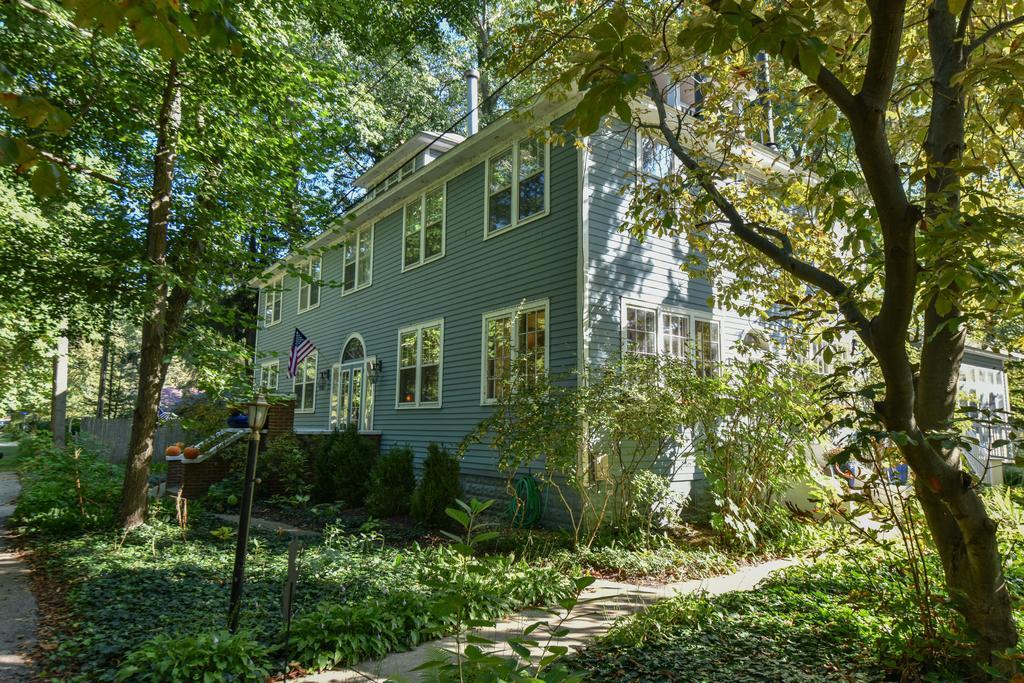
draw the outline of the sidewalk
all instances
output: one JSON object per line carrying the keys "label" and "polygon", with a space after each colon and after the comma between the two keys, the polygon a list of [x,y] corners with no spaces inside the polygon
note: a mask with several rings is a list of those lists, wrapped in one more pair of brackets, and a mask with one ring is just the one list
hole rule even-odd
{"label": "sidewalk", "polygon": [[0,616],[0,681],[25,681],[31,679],[33,669],[22,653],[34,645],[36,628],[36,602],[29,588],[29,567],[10,549],[5,537],[7,519],[14,512],[14,502],[21,490],[16,473],[10,472],[0,472]]}
{"label": "sidewalk", "polygon": [[[591,601],[574,610],[572,618],[563,625],[569,631],[565,636],[550,643],[567,646],[571,650],[579,649],[592,639],[608,631],[616,619],[636,613],[655,601],[681,594],[704,592],[711,594],[753,589],[773,571],[796,564],[798,560],[782,559],[751,566],[729,575],[653,586],[644,586],[600,580],[591,585],[580,598]],[[412,670],[429,659],[440,649],[454,651],[457,643],[453,637],[422,644],[414,650],[392,654],[380,661],[363,663],[351,669],[329,671],[297,679],[312,683],[341,683],[391,680],[416,681],[420,675]],[[473,633],[503,644],[508,638],[520,635],[525,627],[548,616],[538,612],[525,611],[499,623],[493,628],[477,629]]]}

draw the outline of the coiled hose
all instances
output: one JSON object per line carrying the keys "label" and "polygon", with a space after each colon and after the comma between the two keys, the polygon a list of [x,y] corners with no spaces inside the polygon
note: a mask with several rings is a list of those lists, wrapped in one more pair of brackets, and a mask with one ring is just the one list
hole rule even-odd
{"label": "coiled hose", "polygon": [[542,502],[539,487],[534,477],[530,473],[518,478],[515,484],[515,497],[509,501],[508,512],[513,526],[523,528],[532,528],[538,524],[542,516]]}

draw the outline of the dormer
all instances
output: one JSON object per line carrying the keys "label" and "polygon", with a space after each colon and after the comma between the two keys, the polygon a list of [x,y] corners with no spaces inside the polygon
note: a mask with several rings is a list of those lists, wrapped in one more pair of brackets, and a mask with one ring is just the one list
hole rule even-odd
{"label": "dormer", "polygon": [[355,185],[366,189],[369,198],[389,189],[445,153],[464,140],[464,136],[449,132],[441,134],[428,131],[421,131],[378,162],[355,181]]}

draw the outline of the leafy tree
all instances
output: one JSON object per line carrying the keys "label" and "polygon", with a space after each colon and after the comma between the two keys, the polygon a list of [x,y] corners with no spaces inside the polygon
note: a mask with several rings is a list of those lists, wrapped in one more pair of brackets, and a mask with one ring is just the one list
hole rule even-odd
{"label": "leafy tree", "polygon": [[[881,391],[863,390],[873,401],[871,428],[896,443],[915,475],[915,485],[944,571],[949,594],[975,635],[980,661],[1009,666],[998,654],[1016,644],[1017,636],[992,520],[970,474],[963,468],[953,425],[960,366],[968,334],[980,334],[991,319],[1020,305],[1021,139],[1024,110],[1019,106],[1024,17],[1020,3],[944,0],[930,2],[815,0],[785,3],[710,0],[681,7],[677,2],[620,2],[578,32],[554,78],[564,87],[578,86],[583,96],[569,127],[589,135],[611,114],[665,141],[680,168],[663,181],[641,184],[629,226],[638,237],[650,232],[684,236],[706,263],[684,264],[715,281],[718,299],[741,310],[788,315],[822,327],[821,341],[831,346],[853,334],[882,377]],[[670,107],[666,89],[678,81],[693,87],[700,96],[690,107]],[[779,115],[780,140],[803,141],[784,152],[751,141],[771,143],[767,104]]]}

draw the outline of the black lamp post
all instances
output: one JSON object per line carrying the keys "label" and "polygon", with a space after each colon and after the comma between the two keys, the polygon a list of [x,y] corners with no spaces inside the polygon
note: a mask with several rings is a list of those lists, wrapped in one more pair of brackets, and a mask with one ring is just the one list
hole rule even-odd
{"label": "black lamp post", "polygon": [[238,533],[229,607],[229,630],[232,634],[237,630],[244,577],[244,573],[254,487],[256,462],[261,430],[266,419],[269,405],[262,393],[258,394],[249,405],[248,417],[250,432],[242,501],[240,513]]}

